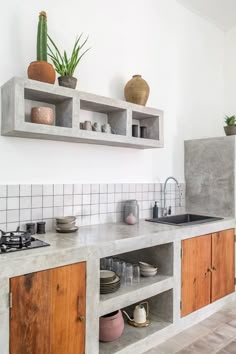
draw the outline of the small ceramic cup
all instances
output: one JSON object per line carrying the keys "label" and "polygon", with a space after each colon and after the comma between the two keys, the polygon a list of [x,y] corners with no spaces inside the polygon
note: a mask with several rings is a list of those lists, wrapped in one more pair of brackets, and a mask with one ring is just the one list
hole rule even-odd
{"label": "small ceramic cup", "polygon": [[83,124],[84,131],[85,130],[93,131],[92,130],[92,125],[91,121],[85,121]]}
{"label": "small ceramic cup", "polygon": [[31,122],[34,123],[40,124],[53,125],[54,117],[54,113],[52,108],[48,107],[33,107],[31,110]]}
{"label": "small ceramic cup", "polygon": [[102,125],[102,132],[111,134],[111,128],[110,124],[106,124]]}
{"label": "small ceramic cup", "polygon": [[93,130],[97,132],[101,132],[101,125],[98,123],[96,121],[93,125]]}

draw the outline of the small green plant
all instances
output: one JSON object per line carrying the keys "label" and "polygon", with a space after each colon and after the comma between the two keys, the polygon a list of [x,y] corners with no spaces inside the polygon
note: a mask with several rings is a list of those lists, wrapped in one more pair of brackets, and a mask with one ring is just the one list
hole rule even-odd
{"label": "small green plant", "polygon": [[86,49],[81,55],[81,51],[85,44],[87,43],[88,37],[80,44],[82,38],[83,33],[78,37],[77,37],[70,57],[69,58],[65,50],[64,51],[62,55],[55,43],[49,35],[48,36],[49,42],[50,40],[51,45],[52,46],[48,45],[48,54],[50,57],[54,65],[56,72],[61,76],[68,76],[72,77],[76,68],[78,65],[81,59],[86,53],[90,48]]}
{"label": "small green plant", "polygon": [[225,116],[225,122],[227,126],[235,126],[236,124],[236,116],[234,115],[232,116]]}
{"label": "small green plant", "polygon": [[47,16],[45,11],[41,11],[39,15],[38,29],[37,36],[37,60],[39,61],[43,61],[47,62]]}

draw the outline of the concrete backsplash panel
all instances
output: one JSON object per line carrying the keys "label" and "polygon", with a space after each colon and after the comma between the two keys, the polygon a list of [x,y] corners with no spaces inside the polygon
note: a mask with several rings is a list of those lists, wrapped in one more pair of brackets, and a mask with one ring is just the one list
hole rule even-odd
{"label": "concrete backsplash panel", "polygon": [[185,168],[186,190],[186,209],[190,212],[204,214],[235,217],[235,161],[236,157],[235,150],[235,136],[230,137],[223,137],[185,141]]}

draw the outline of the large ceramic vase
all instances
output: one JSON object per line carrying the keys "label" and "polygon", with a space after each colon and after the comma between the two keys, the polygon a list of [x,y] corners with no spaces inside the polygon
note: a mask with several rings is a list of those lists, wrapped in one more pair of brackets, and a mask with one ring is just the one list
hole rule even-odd
{"label": "large ceramic vase", "polygon": [[101,317],[100,316],[99,331],[99,340],[103,342],[110,342],[115,340],[119,338],[122,334],[124,330],[124,320],[121,311],[119,310]]}
{"label": "large ceramic vase", "polygon": [[148,83],[140,76],[142,75],[134,75],[131,80],[127,83],[124,90],[126,101],[137,104],[145,106],[147,102],[149,95],[150,89]]}
{"label": "large ceramic vase", "polygon": [[28,78],[34,80],[43,82],[53,84],[55,83],[56,75],[55,71],[52,65],[49,63],[45,61],[33,61],[35,62],[31,62],[28,68]]}

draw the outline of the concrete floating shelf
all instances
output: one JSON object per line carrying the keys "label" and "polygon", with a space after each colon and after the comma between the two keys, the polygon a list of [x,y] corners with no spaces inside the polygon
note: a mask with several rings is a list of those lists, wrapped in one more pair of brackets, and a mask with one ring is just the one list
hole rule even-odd
{"label": "concrete floating shelf", "polygon": [[[3,85],[1,89],[2,111],[2,136],[8,136],[74,142],[126,147],[140,149],[159,148],[163,147],[163,111],[157,109],[145,107],[119,100],[96,95],[45,83],[16,77],[14,77]],[[53,126],[31,123],[30,113],[32,107],[47,106],[53,108],[54,111],[55,121]],[[81,129],[81,124],[86,120],[95,121],[101,124],[109,123],[112,129],[113,134],[85,130]],[[147,127],[147,138],[132,137],[132,124],[136,124]]]}

